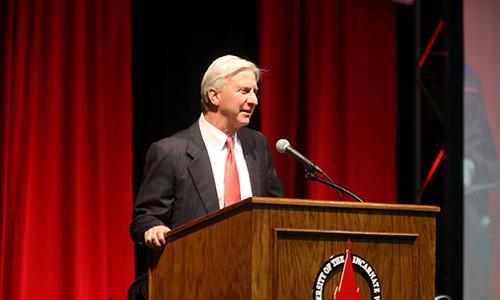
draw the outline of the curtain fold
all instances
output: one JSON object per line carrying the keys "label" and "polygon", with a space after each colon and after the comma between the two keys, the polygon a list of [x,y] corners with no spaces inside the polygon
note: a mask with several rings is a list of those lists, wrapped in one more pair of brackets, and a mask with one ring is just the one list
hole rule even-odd
{"label": "curtain fold", "polygon": [[0,0],[0,101],[0,147],[1,163],[0,168],[1,196],[0,299],[124,299],[133,278],[134,255],[133,246],[128,234],[132,202],[132,109],[131,82],[131,36],[130,3],[116,0],[104,1],[90,0],[62,1]]}
{"label": "curtain fold", "polygon": [[[321,167],[337,183],[369,202],[396,202],[396,99],[397,95],[396,62],[396,21],[394,4],[389,0],[365,1],[276,0],[272,1],[260,1],[260,66],[267,70],[263,77],[260,100],[262,129],[272,145],[280,138],[287,138],[292,145]],[[330,187],[306,180],[301,165],[274,151],[274,158],[287,196],[337,200],[337,192]],[[344,194],[344,199],[351,200],[348,196]]]}

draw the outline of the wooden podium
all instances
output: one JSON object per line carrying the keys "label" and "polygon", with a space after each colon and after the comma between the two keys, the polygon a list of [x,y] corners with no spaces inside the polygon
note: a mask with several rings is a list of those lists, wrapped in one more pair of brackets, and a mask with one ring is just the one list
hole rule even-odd
{"label": "wooden podium", "polygon": [[326,201],[253,197],[177,228],[169,233],[165,249],[159,257],[150,259],[149,276],[149,297],[154,300],[159,299],[332,299],[343,272],[343,264],[334,267],[334,258],[340,256],[344,259],[350,239],[350,252],[355,267],[354,277],[363,299],[378,299],[373,287],[378,285],[379,299],[434,299],[435,269],[435,230],[438,207],[429,206]]}

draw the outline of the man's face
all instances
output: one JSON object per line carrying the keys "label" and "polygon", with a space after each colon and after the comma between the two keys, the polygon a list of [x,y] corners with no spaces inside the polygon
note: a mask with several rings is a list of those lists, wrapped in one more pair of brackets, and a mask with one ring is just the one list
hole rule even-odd
{"label": "man's face", "polygon": [[258,104],[258,99],[256,94],[258,89],[256,79],[254,73],[251,71],[245,70],[228,79],[223,89],[217,95],[219,102],[219,112],[225,120],[227,128],[231,130],[237,130],[244,126],[248,125],[251,117],[255,108]]}

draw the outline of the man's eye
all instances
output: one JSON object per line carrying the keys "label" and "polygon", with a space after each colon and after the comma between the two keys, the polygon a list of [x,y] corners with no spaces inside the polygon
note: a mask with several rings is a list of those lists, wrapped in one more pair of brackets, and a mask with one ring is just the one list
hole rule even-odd
{"label": "man's eye", "polygon": [[247,94],[252,92],[253,90],[254,94],[258,95],[256,94],[258,94],[258,90],[248,89],[240,89],[240,92],[243,94]]}

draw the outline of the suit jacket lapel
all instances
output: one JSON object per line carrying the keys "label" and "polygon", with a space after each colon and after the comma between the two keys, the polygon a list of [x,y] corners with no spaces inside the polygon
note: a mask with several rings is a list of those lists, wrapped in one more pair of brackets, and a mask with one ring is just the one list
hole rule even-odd
{"label": "suit jacket lapel", "polygon": [[251,137],[243,127],[238,133],[238,134],[242,147],[249,174],[251,185],[253,195],[261,195],[261,182],[259,177],[260,171],[259,169],[260,167],[258,162],[257,147],[255,140],[251,138]]}
{"label": "suit jacket lapel", "polygon": [[199,127],[198,122],[197,122],[189,128],[189,140],[186,152],[192,159],[191,164],[187,167],[192,178],[198,193],[204,205],[208,212],[211,212],[219,209],[218,198],[215,183],[208,153],[204,144]]}

